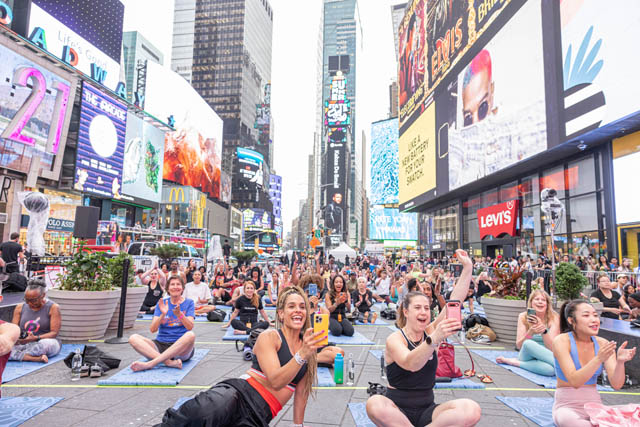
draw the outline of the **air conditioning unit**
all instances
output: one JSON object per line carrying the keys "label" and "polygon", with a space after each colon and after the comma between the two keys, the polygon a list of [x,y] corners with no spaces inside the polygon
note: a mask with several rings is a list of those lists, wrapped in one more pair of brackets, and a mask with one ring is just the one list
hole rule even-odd
{"label": "air conditioning unit", "polygon": [[0,213],[0,224],[6,224],[8,221],[8,215],[5,213]]}

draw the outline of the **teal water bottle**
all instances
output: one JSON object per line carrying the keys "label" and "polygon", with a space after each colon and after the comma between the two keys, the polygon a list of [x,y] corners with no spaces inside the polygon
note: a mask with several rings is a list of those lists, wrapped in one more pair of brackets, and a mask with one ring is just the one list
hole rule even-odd
{"label": "teal water bottle", "polygon": [[335,358],[334,365],[334,382],[337,384],[343,384],[344,363],[344,359],[342,353],[338,353]]}

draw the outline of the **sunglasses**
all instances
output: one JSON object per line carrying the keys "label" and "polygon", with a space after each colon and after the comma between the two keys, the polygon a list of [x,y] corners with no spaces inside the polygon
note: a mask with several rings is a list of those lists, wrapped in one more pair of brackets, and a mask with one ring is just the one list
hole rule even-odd
{"label": "sunglasses", "polygon": [[[489,101],[485,100],[479,106],[477,110],[478,120],[479,121],[481,121],[485,119],[489,111],[489,107],[488,102]],[[473,115],[470,113],[466,113],[464,116],[464,127],[469,126],[473,124]]]}

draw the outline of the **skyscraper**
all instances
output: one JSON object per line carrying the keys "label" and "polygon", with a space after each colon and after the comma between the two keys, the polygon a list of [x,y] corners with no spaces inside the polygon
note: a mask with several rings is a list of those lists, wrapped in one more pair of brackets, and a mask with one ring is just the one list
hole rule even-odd
{"label": "skyscraper", "polygon": [[153,45],[137,31],[123,32],[123,44],[124,66],[126,83],[127,99],[131,102],[135,102],[134,93],[137,89],[134,84],[137,80],[137,74],[138,66],[143,65],[138,61],[152,61],[157,63],[163,65],[164,58],[162,52]]}

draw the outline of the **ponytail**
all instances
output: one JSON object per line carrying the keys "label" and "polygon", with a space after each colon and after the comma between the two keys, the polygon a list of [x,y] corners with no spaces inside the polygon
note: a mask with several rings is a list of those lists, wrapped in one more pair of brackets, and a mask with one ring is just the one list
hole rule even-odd
{"label": "ponytail", "polygon": [[[561,333],[574,332],[576,319],[575,313],[578,307],[582,304],[590,304],[586,301],[581,299],[573,299],[575,300],[566,301],[562,306],[560,312],[560,329]],[[574,324],[573,325],[568,321],[570,318],[573,319]]]}

